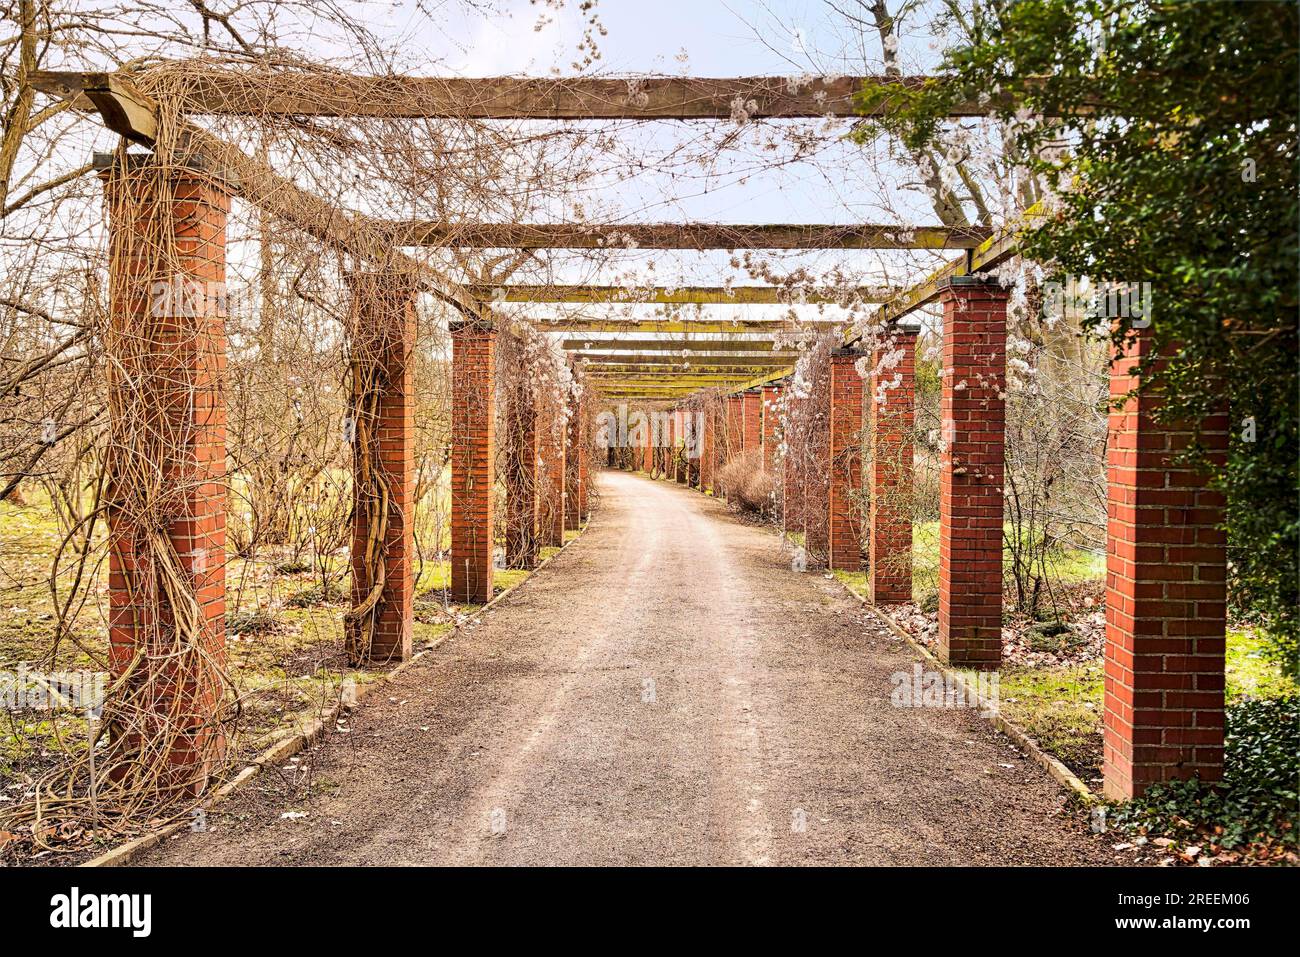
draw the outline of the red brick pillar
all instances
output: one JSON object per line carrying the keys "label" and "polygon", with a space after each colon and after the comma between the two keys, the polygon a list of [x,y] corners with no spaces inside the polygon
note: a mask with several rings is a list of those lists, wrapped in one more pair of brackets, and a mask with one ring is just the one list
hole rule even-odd
{"label": "red brick pillar", "polygon": [[647,474],[653,476],[655,468],[655,456],[657,451],[654,445],[653,429],[650,422],[646,421],[643,425],[642,470]]}
{"label": "red brick pillar", "polygon": [[673,435],[673,468],[677,481],[677,485],[690,485],[690,463],[686,456],[686,410],[679,408],[673,415],[673,422],[676,426],[676,431]]}
{"label": "red brick pillar", "polygon": [[[738,457],[742,449],[743,439],[743,400],[741,395],[727,396],[726,427],[726,447],[723,452],[722,461],[724,466]],[[724,486],[723,492],[729,499],[732,492]]]}
{"label": "red brick pillar", "polygon": [[774,470],[778,443],[778,429],[780,418],[780,410],[779,403],[782,392],[781,386],[769,385],[762,388],[762,432],[763,470],[770,473]]}
{"label": "red brick pillar", "polygon": [[[821,462],[814,468],[804,462],[801,518],[803,523],[805,554],[808,567],[825,567],[829,558],[829,499],[830,473]],[[829,459],[830,408],[831,392],[828,369],[824,378],[820,379],[809,399],[810,411],[807,421],[808,428],[821,430],[827,440],[827,449],[817,451]]]}
{"label": "red brick pillar", "polygon": [[591,470],[589,436],[589,416],[590,408],[588,399],[584,391],[578,404],[578,419],[575,432],[571,434],[574,439],[577,459],[578,495],[576,514],[580,526],[589,519],[589,505],[588,496],[591,479]]}
{"label": "red brick pillar", "polygon": [[1001,654],[1003,498],[1005,421],[1004,408],[1007,291],[996,283],[967,276],[945,280],[939,288],[944,313],[941,400],[942,449],[940,467],[940,551],[939,632],[941,660],[954,666],[993,670],[1000,665]]}
{"label": "red brick pillar", "polygon": [[521,382],[515,382],[509,395],[506,421],[509,433],[506,437],[505,473],[506,525],[505,565],[513,569],[533,569],[538,562],[539,540],[538,528],[540,496],[538,461],[538,418],[531,386]]}
{"label": "red brick pillar", "polygon": [[871,358],[873,371],[870,395],[866,398],[869,450],[868,482],[870,491],[868,592],[872,602],[880,604],[911,602],[912,594],[912,486],[915,379],[915,349],[919,330],[914,327],[894,327],[889,341],[879,344]]}
{"label": "red brick pillar", "polygon": [[489,323],[454,321],[451,328],[453,344],[451,461],[452,493],[452,549],[451,593],[453,601],[483,605],[492,597],[493,549],[493,512],[495,436],[494,392],[495,386],[495,332]]}
{"label": "red brick pillar", "polygon": [[687,439],[687,451],[688,487],[702,489],[704,436],[706,432],[703,410],[689,406],[684,413],[686,420],[685,434]]}
{"label": "red brick pillar", "polygon": [[566,491],[564,525],[566,529],[578,530],[585,518],[585,493],[584,486],[587,480],[586,450],[584,446],[583,418],[585,402],[576,385],[570,395],[566,433]]}
{"label": "red brick pillar", "polygon": [[[795,457],[791,454],[787,443],[787,450],[782,462],[782,526],[784,534],[802,533],[804,526],[802,515],[803,505],[803,488]],[[786,401],[786,414],[792,417],[796,404],[805,401],[792,394]]]}
{"label": "red brick pillar", "polygon": [[545,415],[541,423],[541,462],[544,482],[541,537],[543,546],[560,547],[564,542],[565,474],[565,425],[559,405],[550,404],[549,414]]}
{"label": "red brick pillar", "polygon": [[730,461],[739,455],[743,447],[743,397],[739,395],[728,396],[728,418],[727,422],[728,438],[728,446],[726,452],[726,461]]}
{"label": "red brick pillar", "polygon": [[743,418],[742,439],[742,449],[747,451],[761,449],[762,423],[762,391],[758,389],[750,389],[743,394],[742,411]]}
{"label": "red brick pillar", "polygon": [[830,485],[828,500],[829,558],[828,566],[833,569],[856,571],[862,568],[862,534],[860,510],[862,469],[863,380],[855,367],[862,354],[854,350],[845,349],[833,352],[830,364],[830,434],[829,455]]}
{"label": "red brick pillar", "polygon": [[698,463],[699,483],[698,487],[701,492],[707,492],[711,487],[713,480],[713,468],[712,455],[715,442],[714,431],[711,412],[711,405],[706,405],[705,410],[700,413],[698,421],[700,428],[699,442],[700,456]]}
{"label": "red brick pillar", "polygon": [[[1226,608],[1225,573],[1226,555],[1222,495],[1206,488],[1206,479],[1175,460],[1193,439],[1190,425],[1156,422],[1161,397],[1149,390],[1113,409],[1109,417],[1108,480],[1107,619],[1105,655],[1104,788],[1107,798],[1125,799],[1139,795],[1152,783],[1196,776],[1209,781],[1220,779],[1223,765]],[[1114,360],[1111,373],[1111,399],[1121,400],[1139,383],[1133,369],[1153,348],[1146,331]],[[1227,448],[1227,420],[1224,416],[1205,421],[1198,439],[1221,463]]]}
{"label": "red brick pillar", "polygon": [[345,644],[351,664],[359,666],[405,660],[411,655],[414,585],[412,580],[414,488],[413,451],[415,401],[411,357],[415,339],[415,280],[409,274],[381,273],[351,274],[351,382],[348,430],[353,439],[353,522],[351,551],[351,609],[345,617]]}
{"label": "red brick pillar", "polygon": [[[104,344],[110,396],[107,505],[109,536],[110,671],[116,680],[131,670],[127,685],[113,695],[123,707],[113,716],[112,737],[135,753],[125,774],[161,772],[160,786],[193,794],[201,793],[226,747],[222,722],[225,650],[226,480],[224,371],[226,359],[224,292],[229,194],[203,173],[179,168],[157,169],[133,158],[129,166],[103,171],[109,220],[110,316]],[[192,630],[179,623],[172,614],[173,582],[196,602]]]}

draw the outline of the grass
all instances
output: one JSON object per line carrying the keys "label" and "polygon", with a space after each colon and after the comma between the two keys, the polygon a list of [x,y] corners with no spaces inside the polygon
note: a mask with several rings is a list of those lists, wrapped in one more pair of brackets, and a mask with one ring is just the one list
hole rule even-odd
{"label": "grass", "polygon": [[[318,563],[315,555],[288,554],[284,549],[265,548],[254,559],[227,556],[227,656],[241,712],[237,749],[255,753],[278,733],[317,714],[339,699],[345,680],[363,685],[376,679],[379,671],[348,668],[343,652],[343,618],[348,598],[347,553],[326,556]],[[106,561],[95,570],[87,589],[88,599],[71,632],[78,642],[64,641],[51,662],[51,648],[56,622],[48,580],[53,557],[62,537],[59,524],[44,493],[32,491],[25,506],[0,501],[0,671],[14,671],[20,663],[43,670],[102,670],[106,643],[107,581]],[[0,778],[38,773],[85,746],[87,723],[81,715],[0,712]],[[454,612],[442,600],[450,584],[450,561],[428,559],[419,566],[413,643],[418,649],[454,628]],[[530,571],[496,571],[493,590],[497,594],[524,581]],[[322,594],[320,564],[331,581],[330,595]],[[560,550],[546,547],[540,554],[546,559]],[[72,571],[66,568],[61,578],[65,590]],[[566,542],[580,534],[570,529]]]}
{"label": "grass", "polygon": [[1019,726],[1085,781],[1098,778],[1101,767],[1103,688],[1103,671],[1099,662],[1053,668],[1004,669],[999,675],[999,709],[1004,716]]}

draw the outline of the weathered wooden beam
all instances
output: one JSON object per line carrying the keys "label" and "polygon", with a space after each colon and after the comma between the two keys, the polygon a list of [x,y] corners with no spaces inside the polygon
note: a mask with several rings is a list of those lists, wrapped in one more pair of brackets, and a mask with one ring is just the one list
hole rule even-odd
{"label": "weathered wooden beam", "polygon": [[739,367],[754,370],[790,363],[793,356],[783,355],[770,357],[748,354],[703,355],[693,354],[687,360],[670,353],[648,354],[608,353],[590,352],[586,353],[572,353],[573,358],[586,364],[588,368],[599,366],[620,367],[645,367],[659,369],[682,367],[724,366]]}
{"label": "weathered wooden beam", "polygon": [[568,338],[561,342],[561,349],[580,353],[585,350],[631,350],[641,352],[734,352],[757,353],[765,355],[779,355],[792,349],[775,349],[772,338],[741,339],[734,338],[700,339],[670,338],[592,338]]}
{"label": "weathered wooden beam", "polygon": [[757,371],[742,368],[733,371],[706,369],[684,369],[653,373],[640,370],[587,370],[587,377],[595,381],[609,381],[648,383],[661,382],[679,383],[686,380],[704,382],[743,379],[748,377]]}
{"label": "weathered wooden beam", "polygon": [[1018,250],[1019,235],[1027,228],[1032,227],[1042,216],[1041,208],[1035,203],[1017,224],[999,230],[963,256],[940,268],[921,282],[882,304],[872,317],[874,322],[887,324],[896,322],[912,311],[937,299],[939,286],[942,281],[956,277],[989,271],[1015,255]]}
{"label": "weathered wooden beam", "polygon": [[644,397],[675,398],[687,396],[696,391],[700,391],[698,387],[691,386],[637,387],[606,387],[596,386],[597,390],[607,398],[639,398]]}
{"label": "weathered wooden beam", "polygon": [[640,223],[595,225],[580,223],[534,224],[472,224],[435,221],[395,221],[388,224],[390,242],[396,246],[523,249],[549,248],[631,250],[644,249],[726,250],[745,249],[963,249],[976,247],[992,234],[986,227],[906,226],[871,224],[845,225],[809,224],[714,224]]}
{"label": "weathered wooden beam", "polygon": [[741,319],[734,321],[678,320],[605,320],[584,318],[580,319],[549,321],[534,321],[530,323],[537,332],[571,334],[584,333],[625,334],[701,334],[712,335],[757,332],[767,333],[780,332],[797,333],[811,328],[818,331],[835,329],[845,324],[841,321],[826,320],[791,322],[787,320],[763,320]]}
{"label": "weathered wooden beam", "polygon": [[[853,95],[864,87],[900,84],[912,90],[943,79],[927,77],[767,77],[699,78],[659,76],[620,78],[545,78],[367,77],[317,71],[204,69],[185,64],[184,108],[190,113],[398,118],[580,120],[668,120],[857,117]],[[994,104],[969,102],[952,106],[950,117],[987,116]],[[895,103],[886,100],[871,115],[892,113]]]}
{"label": "weathered wooden beam", "polygon": [[476,285],[468,288],[471,294],[490,302],[564,303],[592,304],[602,303],[692,304],[739,305],[762,304],[797,305],[812,304],[834,304],[846,307],[885,302],[897,295],[899,291],[870,287],[861,287],[844,290],[777,286],[690,286],[676,287],[654,286],[542,285],[514,285],[500,286]]}
{"label": "weathered wooden beam", "polygon": [[156,104],[143,94],[123,75],[101,72],[50,72],[38,71],[31,76],[34,89],[71,101],[74,108],[99,111],[107,128],[138,144],[152,146],[158,134],[158,120]]}
{"label": "weathered wooden beam", "polygon": [[[393,247],[382,224],[363,214],[340,209],[295,185],[265,164],[193,123],[182,120],[178,131],[179,153],[169,161],[199,167],[224,183],[233,194],[279,218],[330,247],[352,254],[369,267],[403,270],[426,277],[437,291],[466,314],[483,316],[485,307],[447,279]],[[74,108],[98,112],[107,128],[140,145],[154,147],[158,134],[158,104],[135,87],[124,74],[46,71],[33,74],[33,85],[40,91],[71,101]]]}

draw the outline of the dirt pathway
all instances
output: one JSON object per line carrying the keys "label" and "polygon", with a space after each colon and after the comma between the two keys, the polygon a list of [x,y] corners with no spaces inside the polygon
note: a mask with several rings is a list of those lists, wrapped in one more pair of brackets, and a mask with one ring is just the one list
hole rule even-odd
{"label": "dirt pathway", "polygon": [[911,669],[915,656],[835,584],[818,574],[795,574],[773,534],[736,522],[717,501],[671,485],[611,471],[601,474],[602,506],[585,534],[506,601],[363,702],[345,734],[333,733],[294,769],[266,772],[209,816],[207,833],[187,833],[142,859],[149,864],[896,864],[1109,863],[1114,855],[1060,811],[1064,793],[969,711],[892,707],[890,674]]}

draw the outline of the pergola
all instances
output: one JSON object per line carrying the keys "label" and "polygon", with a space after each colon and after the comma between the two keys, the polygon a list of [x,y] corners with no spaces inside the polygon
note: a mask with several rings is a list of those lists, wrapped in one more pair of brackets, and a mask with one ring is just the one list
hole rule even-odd
{"label": "pergola", "polygon": [[[370,344],[360,373],[375,444],[357,463],[351,627],[370,629],[357,663],[409,655],[412,601],[410,356],[414,292],[425,282],[452,305],[452,592],[457,601],[484,602],[492,595],[494,454],[493,366],[499,303],[650,304],[665,306],[873,304],[878,323],[891,327],[906,356],[889,371],[892,389],[857,375],[862,344],[848,341],[831,356],[827,500],[827,550],[831,567],[861,568],[865,531],[869,590],[876,604],[910,600],[911,523],[886,493],[910,482],[914,330],[899,322],[924,303],[943,306],[939,631],[941,658],[955,667],[996,669],[1001,656],[1006,291],[986,273],[1016,253],[1016,232],[926,225],[474,223],[384,220],[332,207],[191,121],[180,119],[169,165],[106,168],[114,256],[128,256],[130,233],[161,229],[180,239],[179,267],[194,279],[223,279],[225,215],[236,195],[376,270],[352,277],[354,332]],[[1219,503],[1196,478],[1171,467],[1170,454],[1185,437],[1153,421],[1143,400],[1130,400],[1111,415],[1105,773],[1107,794],[1130,797],[1158,779],[1218,775],[1222,762],[1224,556]],[[598,119],[677,120],[807,118],[858,116],[853,93],[867,85],[913,86],[936,81],[925,77],[564,79],[363,77],[212,69],[193,79],[181,103],[182,113],[554,121]],[[689,395],[707,387],[731,393],[726,421],[706,423],[703,462],[686,479],[706,488],[723,452],[762,446],[770,431],[771,402],[798,353],[780,345],[784,324],[763,318],[723,321],[665,318],[609,320],[588,318],[551,329],[592,390],[586,400],[662,400],[676,410]],[[400,249],[423,246],[528,249],[922,249],[955,251],[951,263],[906,290],[806,293],[780,287],[474,286],[432,273]],[[225,331],[209,317],[172,317],[200,343],[176,372],[203,402],[160,405],[202,487],[223,480],[225,435],[220,380]],[[194,495],[166,534],[182,556],[214,649],[224,638],[224,495]],[[167,121],[127,74],[45,73],[36,85],[100,116],[107,127],[134,143],[153,148]],[[114,661],[121,665],[141,638],[139,619],[163,617],[158,593],[142,593],[132,579],[140,530],[116,518],[111,583]],[[117,329],[152,330],[136,287],[142,269],[113,270],[113,324]],[[586,444],[571,428],[557,455],[570,451],[576,496],[560,491],[565,523],[585,518]],[[1148,341],[1142,338],[1114,364],[1112,393],[1123,398],[1133,386],[1132,367]],[[202,764],[217,745],[201,725],[180,760]],[[986,116],[993,104],[958,104],[951,116]],[[860,495],[871,502],[864,530],[853,503]],[[865,470],[858,437],[865,423],[871,454]]]}

